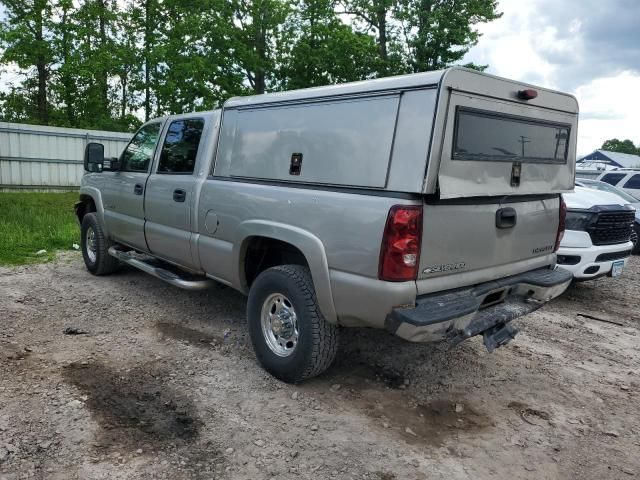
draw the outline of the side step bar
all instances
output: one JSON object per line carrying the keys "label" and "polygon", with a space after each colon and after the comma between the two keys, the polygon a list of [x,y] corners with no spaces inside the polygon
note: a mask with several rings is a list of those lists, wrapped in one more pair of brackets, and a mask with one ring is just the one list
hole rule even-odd
{"label": "side step bar", "polygon": [[128,264],[145,272],[170,284],[183,289],[195,291],[207,289],[215,285],[215,281],[205,278],[194,280],[189,280],[182,278],[177,274],[168,270],[152,265],[136,257],[129,252],[119,250],[112,246],[109,248],[108,253],[122,262]]}

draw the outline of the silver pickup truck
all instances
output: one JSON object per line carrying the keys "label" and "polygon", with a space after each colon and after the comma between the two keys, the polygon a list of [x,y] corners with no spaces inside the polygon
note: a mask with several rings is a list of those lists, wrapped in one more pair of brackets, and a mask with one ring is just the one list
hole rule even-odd
{"label": "silver pickup truck", "polygon": [[119,158],[105,161],[103,145],[92,143],[85,149],[85,171],[75,212],[81,224],[83,256],[88,270],[95,275],[109,274],[123,261],[184,289],[203,289],[218,281],[247,294],[248,329],[259,362],[273,375],[287,382],[298,382],[324,372],[337,352],[339,327],[379,327],[410,341],[447,341],[453,345],[479,334],[490,351],[512,339],[516,332],[509,322],[561,294],[571,282],[571,273],[555,268],[557,248],[564,232],[565,207],[560,193],[573,191],[578,106],[573,96],[459,68],[340,85],[230,99],[219,110],[158,118],[143,124]]}

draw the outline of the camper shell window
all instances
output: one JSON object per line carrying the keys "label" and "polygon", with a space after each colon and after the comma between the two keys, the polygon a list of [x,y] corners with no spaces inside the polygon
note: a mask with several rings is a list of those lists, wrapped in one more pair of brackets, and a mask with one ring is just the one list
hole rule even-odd
{"label": "camper shell window", "polygon": [[509,115],[469,108],[457,107],[456,112],[453,146],[453,160],[497,161],[541,163],[566,163],[567,159],[570,131],[569,125]]}

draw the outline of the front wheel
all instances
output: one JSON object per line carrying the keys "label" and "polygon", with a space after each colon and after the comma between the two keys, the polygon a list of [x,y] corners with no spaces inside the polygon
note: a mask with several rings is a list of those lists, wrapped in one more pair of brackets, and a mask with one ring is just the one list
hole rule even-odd
{"label": "front wheel", "polygon": [[296,383],[321,374],[330,366],[336,355],[338,344],[338,329],[324,318],[318,307],[313,283],[308,268],[298,265],[283,265],[267,269],[257,277],[250,289],[247,308],[248,328],[255,353],[262,366],[275,377],[289,383]]}
{"label": "front wheel", "polygon": [[105,235],[95,213],[88,213],[82,218],[81,229],[81,246],[83,257],[87,270],[94,275],[106,275],[112,273],[118,268],[119,264],[117,259],[108,254],[108,250],[111,245],[111,243]]}

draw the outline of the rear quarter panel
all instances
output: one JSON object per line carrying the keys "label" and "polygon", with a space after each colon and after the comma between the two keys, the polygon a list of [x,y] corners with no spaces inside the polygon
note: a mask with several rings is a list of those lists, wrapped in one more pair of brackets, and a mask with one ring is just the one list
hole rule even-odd
{"label": "rear quarter panel", "polygon": [[[244,239],[238,238],[241,223],[251,220],[261,220],[296,227],[312,233],[320,239],[326,252],[329,268],[340,270],[377,279],[381,240],[389,208],[394,204],[413,203],[408,200],[380,196],[362,195],[302,188],[296,188],[241,182],[210,179],[205,182],[201,192],[198,230],[204,235],[222,242],[238,243]],[[213,235],[207,233],[204,223],[207,213],[210,209],[214,211],[219,221],[218,228]],[[228,268],[219,275],[235,284],[239,282],[235,268]],[[205,266],[208,262],[203,258],[202,262]]]}
{"label": "rear quarter panel", "polygon": [[[381,240],[389,209],[392,205],[413,203],[407,199],[304,188],[299,188],[215,179],[209,179],[203,185],[199,202],[198,251],[203,270],[212,276],[246,293],[247,289],[243,269],[243,251],[240,247],[249,235],[261,235],[289,242],[301,250],[309,262],[321,309],[327,318],[337,314],[341,323],[353,325],[367,321],[383,327],[384,318],[393,306],[412,302],[415,298],[415,281],[390,284],[377,279]],[[218,225],[214,233],[208,232],[205,224],[208,213],[217,217]],[[322,251],[311,250],[315,245]]]}

